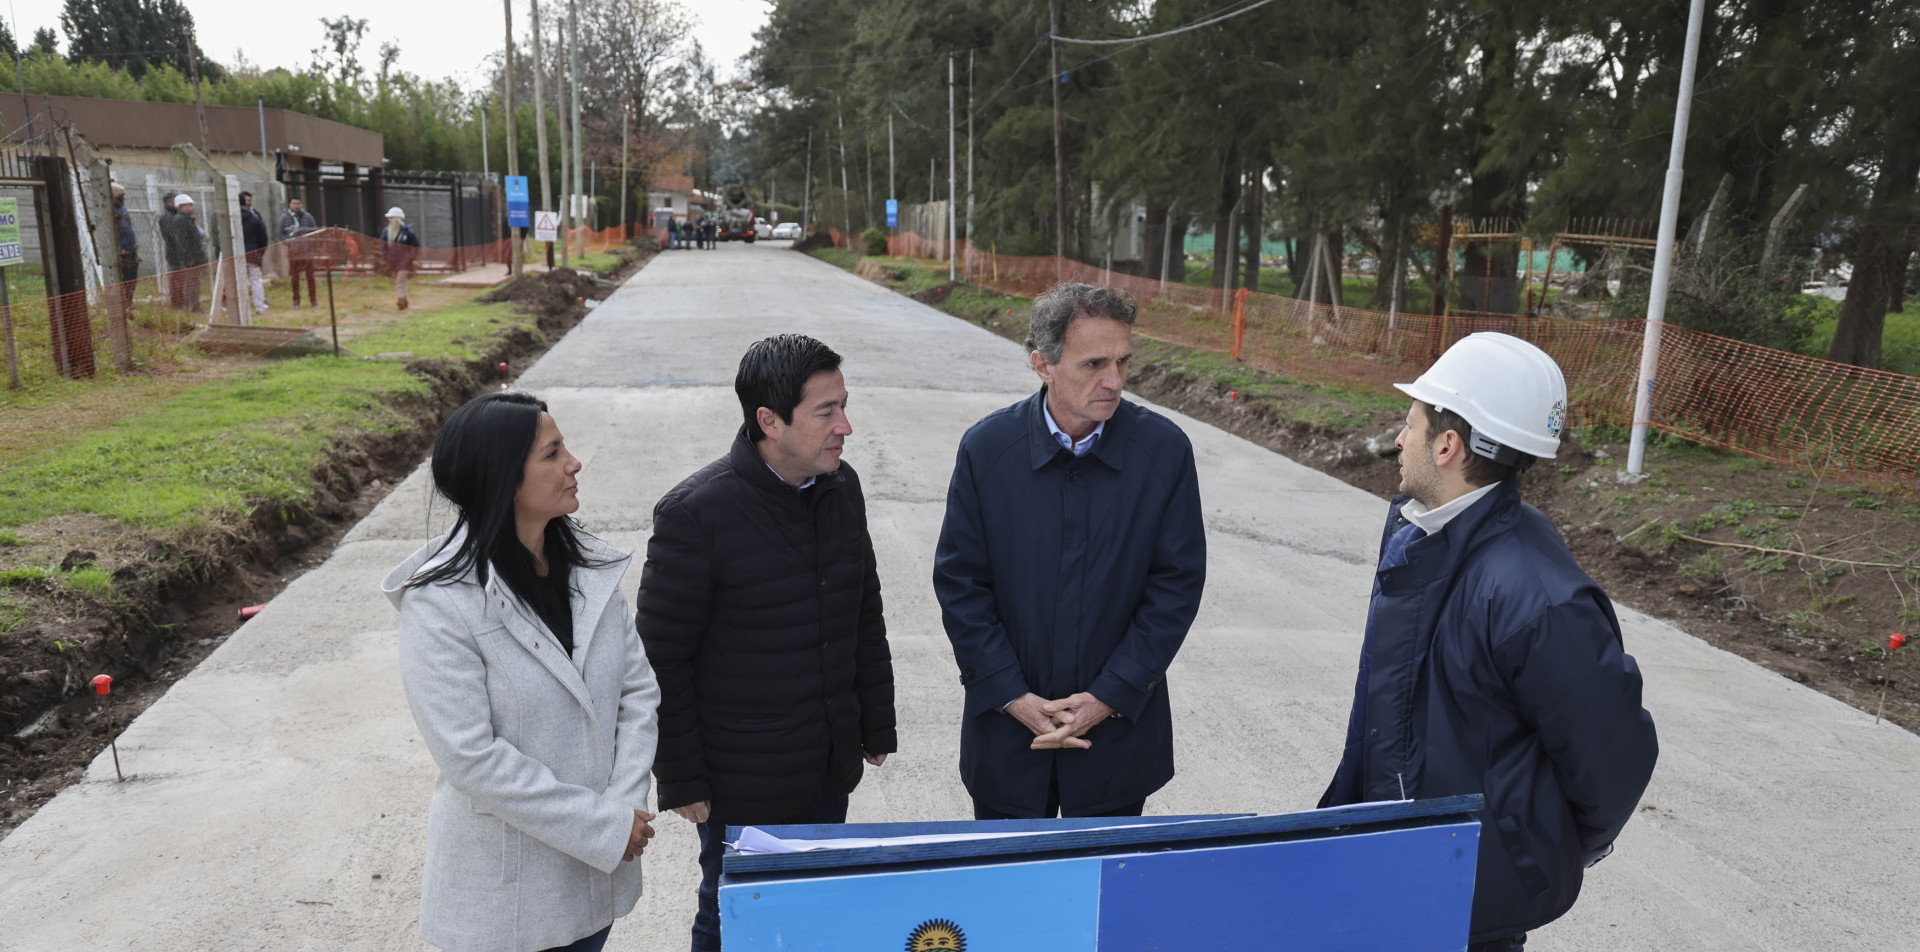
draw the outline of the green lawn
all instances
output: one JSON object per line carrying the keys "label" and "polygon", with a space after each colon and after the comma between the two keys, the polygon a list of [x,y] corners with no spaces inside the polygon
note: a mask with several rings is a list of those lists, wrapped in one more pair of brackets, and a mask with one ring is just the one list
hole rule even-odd
{"label": "green lawn", "polygon": [[[402,362],[319,356],[258,365],[208,382],[92,432],[84,433],[0,469],[0,527],[21,526],[64,513],[89,513],[148,530],[180,530],[204,526],[217,516],[241,514],[258,501],[300,503],[312,494],[312,472],[327,461],[328,449],[348,432],[395,432],[415,424],[399,405],[428,395],[428,383],[404,371]],[[358,353],[410,352],[414,357],[468,360],[482,355],[494,341],[531,322],[506,305],[468,302],[410,316],[354,340]]]}

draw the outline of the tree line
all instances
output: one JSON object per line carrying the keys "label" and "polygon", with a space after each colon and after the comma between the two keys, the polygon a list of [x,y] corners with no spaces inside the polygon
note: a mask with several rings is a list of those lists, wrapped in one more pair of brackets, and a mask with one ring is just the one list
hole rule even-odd
{"label": "tree line", "polygon": [[[759,176],[800,184],[811,133],[813,194],[837,195],[849,164],[857,183],[868,147],[885,147],[891,117],[898,198],[946,194],[948,57],[955,56],[965,180],[967,103],[971,102],[975,242],[1018,253],[1050,253],[1058,242],[1079,259],[1100,260],[1102,238],[1125,208],[1144,207],[1148,249],[1192,228],[1215,235],[1215,284],[1259,286],[1259,237],[1282,240],[1292,287],[1308,288],[1309,249],[1364,245],[1389,276],[1413,270],[1439,295],[1460,293],[1430,248],[1441,211],[1491,231],[1518,229],[1542,246],[1572,220],[1658,220],[1689,7],[1679,0],[1565,4],[1526,0],[1352,0],[1340,4],[1199,0],[777,0],[752,57],[753,78],[767,104],[749,122]],[[1810,326],[1797,292],[1808,267],[1842,258],[1854,269],[1830,356],[1878,367],[1885,314],[1899,308],[1920,221],[1920,6],[1896,0],[1718,0],[1707,7],[1685,164],[1681,228],[1686,235],[1670,320],[1779,347],[1799,344]],[[1459,274],[1510,279],[1524,271],[1517,241],[1472,243],[1462,249]],[[1618,311],[1642,301],[1650,250],[1621,261]],[[1059,90],[1066,216],[1055,226],[1054,88]],[[1179,30],[1227,13],[1230,19],[1137,43],[1059,43],[1056,74],[1049,32],[1075,40],[1118,41]],[[873,223],[880,212],[855,185],[848,218]],[[1152,253],[1136,266],[1153,276],[1184,265]],[[1397,282],[1379,281],[1375,305],[1386,307]],[[1600,264],[1597,245],[1570,249]]]}

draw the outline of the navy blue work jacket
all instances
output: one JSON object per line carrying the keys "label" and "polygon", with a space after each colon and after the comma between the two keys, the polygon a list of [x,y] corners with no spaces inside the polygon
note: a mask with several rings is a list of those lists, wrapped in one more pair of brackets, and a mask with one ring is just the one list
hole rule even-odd
{"label": "navy blue work jacket", "polygon": [[[960,770],[970,795],[1004,813],[1037,816],[1044,810],[1051,778],[1057,764],[1060,806],[1064,815],[1095,814],[1143,800],[1173,777],[1173,736],[1165,674],[1197,613],[1205,576],[1205,539],[1193,450],[1187,436],[1168,419],[1123,400],[1088,454],[1077,459],[1053,439],[1043,416],[1045,391],[987,416],[966,433],[960,445],[935,558],[934,584],[965,689]],[[1119,714],[1086,733],[1091,749],[1031,751],[1032,732],[1001,708],[1027,692],[1058,700],[1084,690]]]}
{"label": "navy blue work jacket", "polygon": [[[1578,895],[1585,866],[1608,849],[1631,816],[1652,775],[1658,748],[1653,721],[1641,705],[1642,679],[1635,660],[1624,652],[1619,624],[1608,598],[1577,564],[1553,525],[1507,480],[1433,535],[1418,539],[1406,548],[1406,563],[1378,571],[1343,759],[1321,805],[1484,793],[1471,928],[1473,943],[1526,931],[1564,915]],[[1382,544],[1405,525],[1403,496],[1393,502]]]}

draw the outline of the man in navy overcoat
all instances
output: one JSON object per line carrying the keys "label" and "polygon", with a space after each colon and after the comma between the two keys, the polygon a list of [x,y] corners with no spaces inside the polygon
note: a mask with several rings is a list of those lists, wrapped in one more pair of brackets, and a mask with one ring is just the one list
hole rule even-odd
{"label": "man in navy overcoat", "polygon": [[1140,815],[1146,799],[1174,776],[1173,733],[1166,673],[1197,612],[1205,576],[1205,539],[1192,445],[1172,421],[1120,398],[1131,356],[1135,305],[1122,291],[1083,284],[1063,284],[1036,300],[1028,342],[1031,363],[1044,385],[1038,393],[979,421],[961,440],[935,559],[934,583],[965,691],[960,770],[978,818]]}

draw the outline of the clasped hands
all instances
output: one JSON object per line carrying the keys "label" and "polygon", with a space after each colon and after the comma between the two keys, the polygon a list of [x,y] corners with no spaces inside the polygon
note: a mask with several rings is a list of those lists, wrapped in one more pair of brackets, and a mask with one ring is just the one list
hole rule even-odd
{"label": "clasped hands", "polygon": [[1048,700],[1030,692],[1015,700],[1006,708],[1006,712],[1028,727],[1035,736],[1029,747],[1034,750],[1067,749],[1089,749],[1093,744],[1083,736],[1094,727],[1114,715],[1113,709],[1089,693],[1081,692],[1060,700]]}

